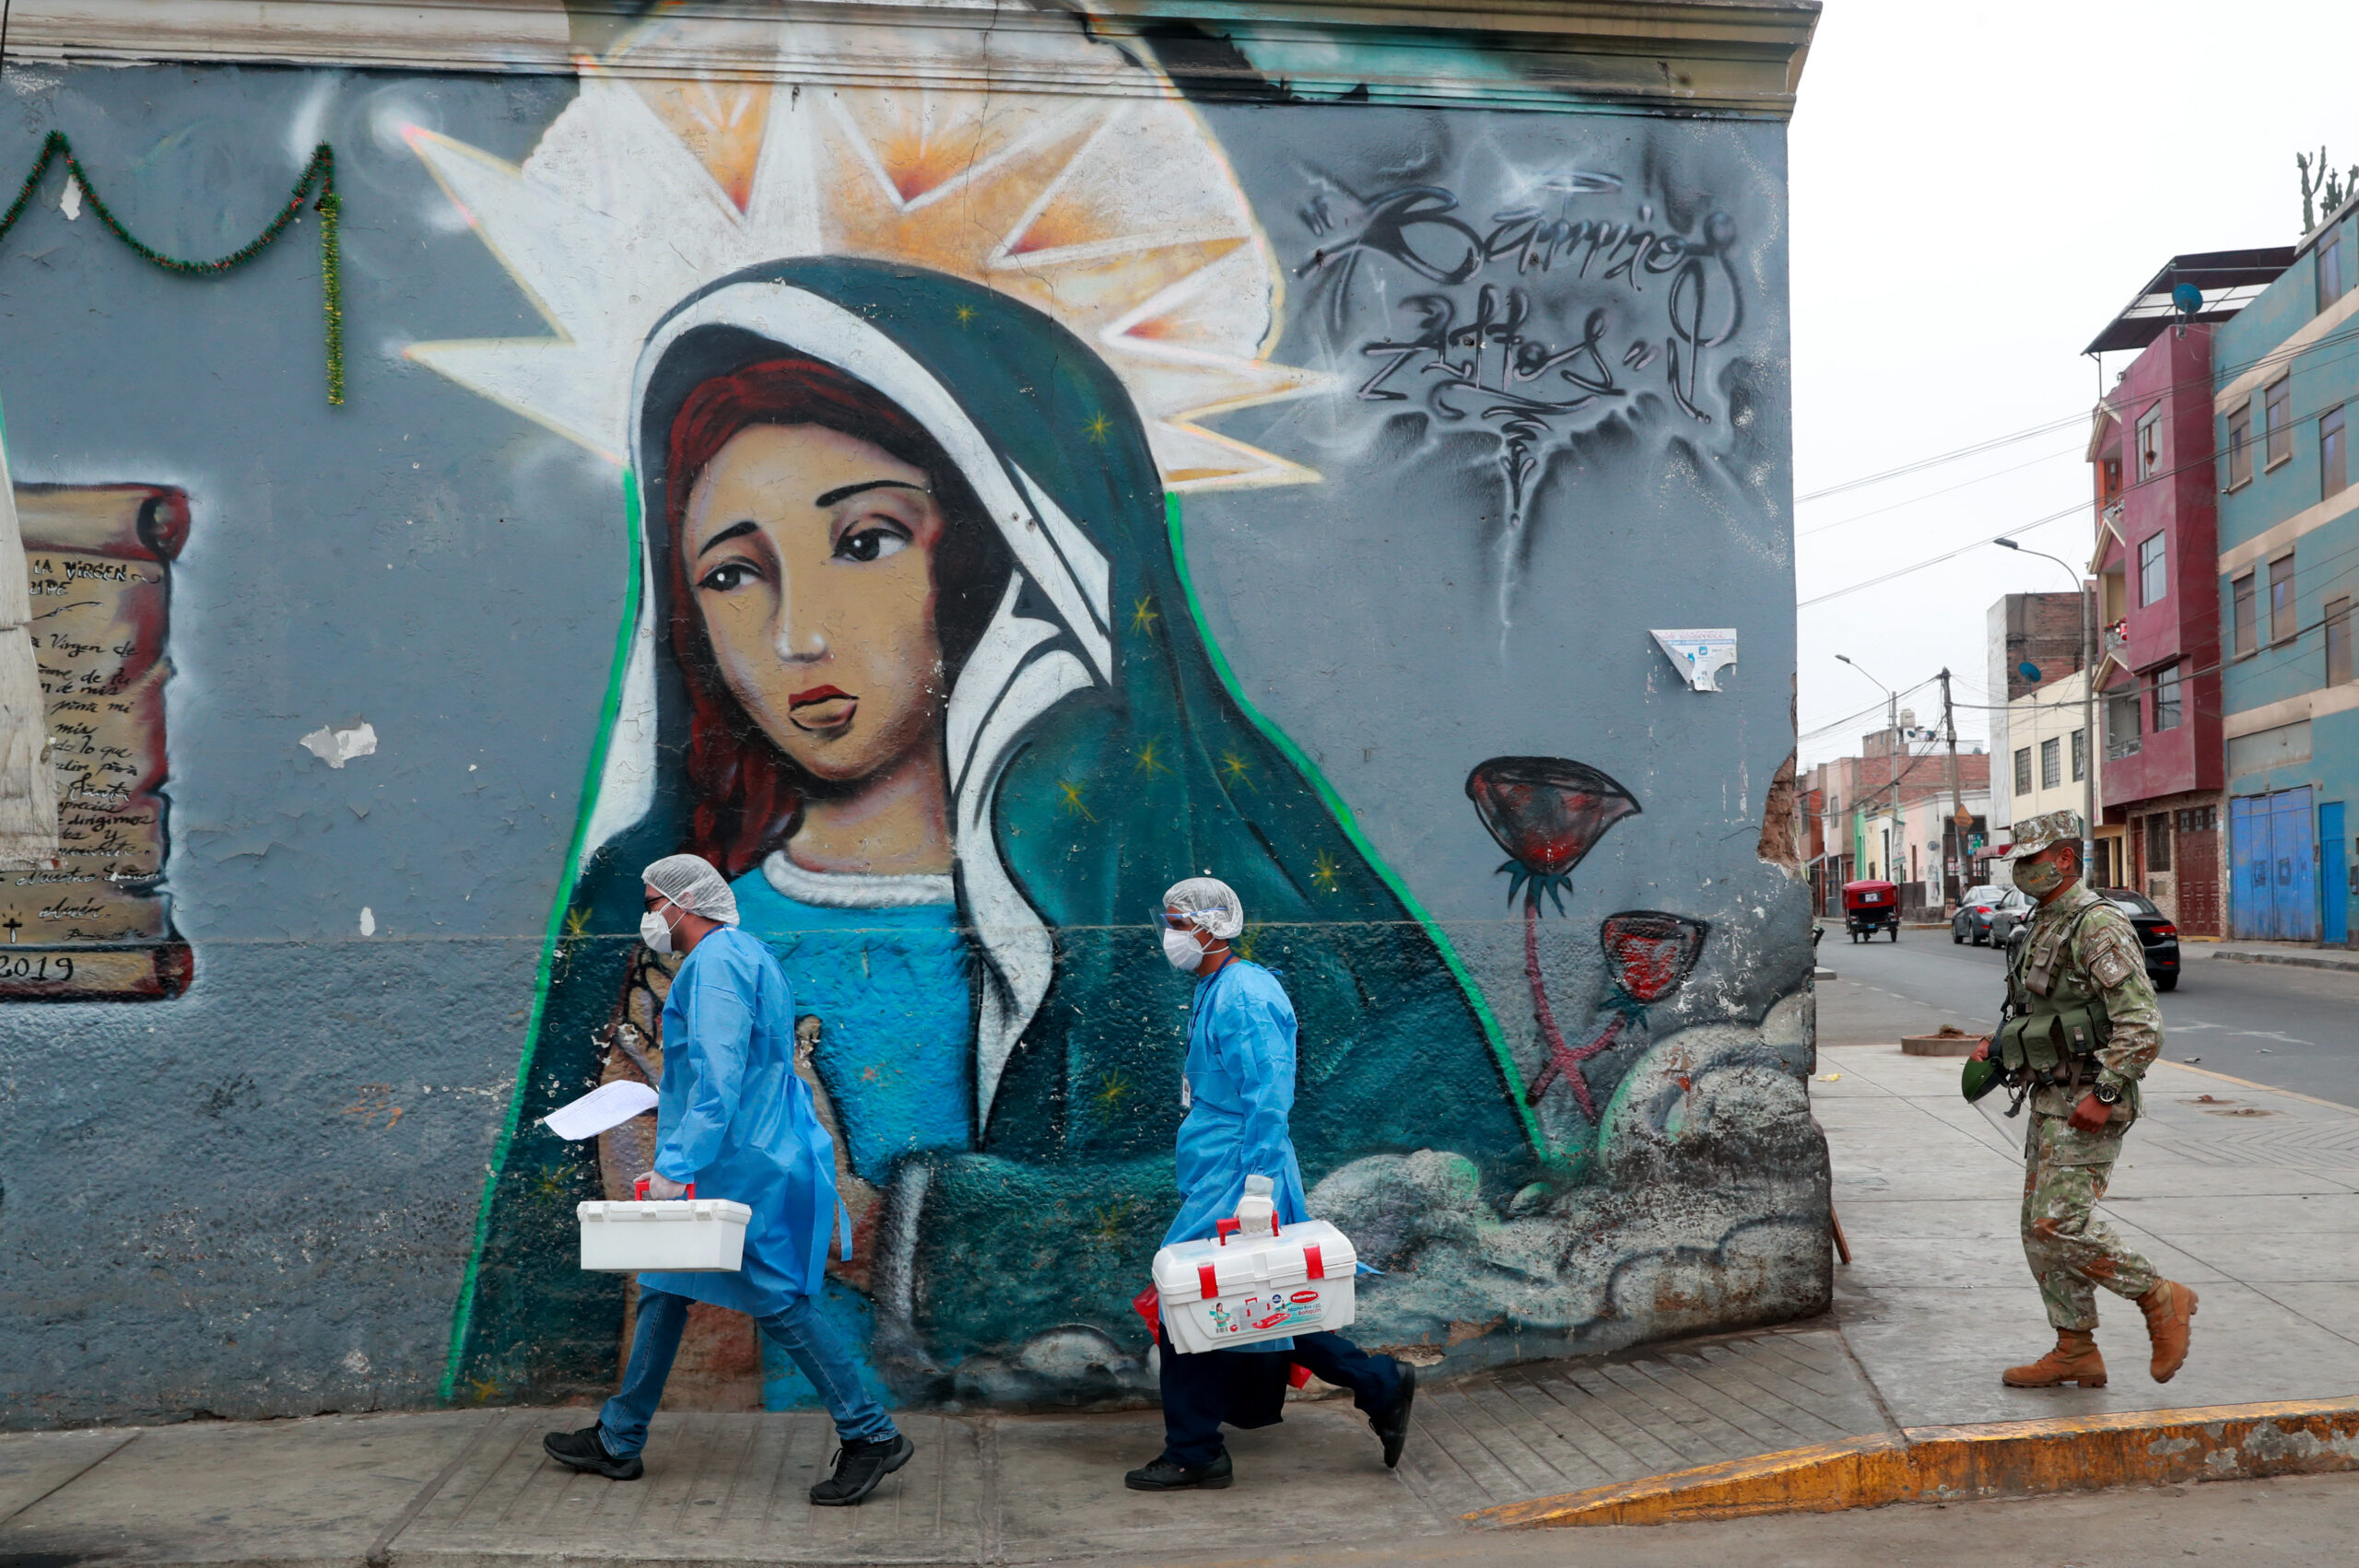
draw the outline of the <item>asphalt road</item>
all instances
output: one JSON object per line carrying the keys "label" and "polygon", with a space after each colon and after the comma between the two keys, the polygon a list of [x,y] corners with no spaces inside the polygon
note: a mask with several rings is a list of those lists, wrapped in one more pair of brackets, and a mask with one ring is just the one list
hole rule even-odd
{"label": "asphalt road", "polygon": [[[2172,1060],[2348,1106],[2359,1106],[2359,974],[2240,963],[2216,958],[2207,943],[2185,942],[2179,989],[2160,998],[2165,1023],[2164,1055]],[[1855,945],[1837,924],[1829,928],[1819,948],[1819,964],[1839,977],[1817,985],[1820,1041],[1827,1045],[1893,1043],[1903,1034],[1931,1034],[1945,1024],[1979,1034],[1994,1026],[2003,998],[2002,956],[1992,949],[1953,944],[1947,930],[1904,930],[1897,944],[1882,938]]]}

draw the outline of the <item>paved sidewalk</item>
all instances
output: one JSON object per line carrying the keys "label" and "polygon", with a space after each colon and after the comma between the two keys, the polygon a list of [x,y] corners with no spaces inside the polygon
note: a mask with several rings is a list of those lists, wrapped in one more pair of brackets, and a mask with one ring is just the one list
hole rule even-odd
{"label": "paved sidewalk", "polygon": [[[2047,1330],[2016,1241],[2019,1123],[1958,1099],[1956,1061],[1906,1058],[1889,1045],[1825,1048],[1813,1101],[1833,1149],[1836,1199],[1856,1260],[1838,1270],[1836,1312],[1812,1323],[1649,1348],[1602,1362],[1531,1365],[1426,1389],[1403,1466],[1387,1473],[1363,1421],[1341,1399],[1296,1402],[1281,1428],[1231,1435],[1239,1480],[1227,1493],[1145,1496],[1122,1490],[1120,1472],[1158,1447],[1156,1414],[909,1419],[920,1457],[859,1510],[813,1510],[803,1496],[832,1449],[825,1421],[811,1415],[659,1415],[643,1482],[622,1485],[565,1472],[540,1458],[539,1435],[586,1421],[578,1409],[456,1411],[0,1436],[0,1563],[411,1563],[456,1568],[598,1563],[1167,1562],[1191,1555],[1356,1554],[1468,1562],[1466,1512],[1674,1469],[1903,1427],[2359,1394],[2359,1113],[2161,1063],[2107,1208],[2117,1227],[2203,1298],[2192,1359],[2167,1388],[2148,1379],[2140,1316],[2130,1304],[2101,1298],[2112,1381],[2104,1390],[2008,1391],[1996,1370],[2044,1349]],[[1613,1561],[1649,1562],[1668,1531],[1616,1532]]]}
{"label": "paved sidewalk", "polygon": [[2189,941],[2181,946],[2187,959],[2202,958],[2247,963],[2276,965],[2345,972],[2359,972],[2359,953],[2349,949],[2286,942]]}

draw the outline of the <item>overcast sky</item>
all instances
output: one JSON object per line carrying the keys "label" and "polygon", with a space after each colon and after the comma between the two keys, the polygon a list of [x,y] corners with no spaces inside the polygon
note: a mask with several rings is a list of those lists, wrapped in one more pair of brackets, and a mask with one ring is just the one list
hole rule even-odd
{"label": "overcast sky", "polygon": [[[2359,164],[2359,6],[2341,0],[2254,0],[2236,6],[2107,0],[1929,6],[1891,0],[1827,0],[1802,83],[1790,140],[1796,496],[2088,411],[2100,389],[2095,364],[2080,351],[2174,253],[2295,243],[2301,226],[2295,151],[2325,146],[2339,167]],[[1941,565],[1815,604],[1811,600],[2081,503],[2069,516],[2021,534],[2025,544],[2085,565],[2093,542],[2083,419],[2073,427],[1798,508],[1799,705],[1803,765],[1856,752],[1860,734],[1882,727],[1883,692],[1834,658],[1848,653],[1881,681],[1906,690],[1949,666],[1955,679],[1960,738],[1985,735],[1986,610],[2003,592],[2069,589],[2056,563],[1985,545]],[[1922,725],[1938,722],[1937,687],[1904,697]],[[2107,355],[2106,380],[2131,361]]]}

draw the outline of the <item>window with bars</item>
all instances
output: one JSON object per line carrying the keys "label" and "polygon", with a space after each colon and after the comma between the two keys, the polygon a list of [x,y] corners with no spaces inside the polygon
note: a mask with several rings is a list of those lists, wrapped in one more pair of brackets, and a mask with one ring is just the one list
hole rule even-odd
{"label": "window with bars", "polygon": [[2292,456],[2292,424],[2289,379],[2283,377],[2264,391],[2264,417],[2267,465],[2272,468]]}
{"label": "window with bars", "polygon": [[2139,550],[2141,605],[2150,606],[2162,601],[2166,595],[2166,542],[2165,533],[2159,532],[2141,543]]}
{"label": "window with bars", "polygon": [[2146,867],[2149,872],[2169,873],[2172,869],[2172,820],[2169,813],[2157,813],[2144,817]]}
{"label": "window with bars", "polygon": [[2087,736],[2085,729],[2077,729],[2071,732],[2071,779],[2076,783],[2083,781],[2086,776],[2087,757]]}
{"label": "window with bars", "polygon": [[2029,747],[2016,749],[2013,755],[2013,790],[2017,796],[2028,796],[2032,790],[2032,753]]}
{"label": "window with bars", "polygon": [[2250,406],[2248,403],[2228,416],[2226,424],[2226,487],[2233,489],[2249,481],[2252,475],[2252,421]]}
{"label": "window with bars", "polygon": [[2049,737],[2039,742],[2040,766],[2040,785],[2043,790],[2058,788],[2061,782],[2060,738]]}
{"label": "window with bars", "polygon": [[2155,672],[2153,676],[2153,730],[2157,733],[2179,727],[2182,720],[2181,669],[2177,663],[2172,663]]}

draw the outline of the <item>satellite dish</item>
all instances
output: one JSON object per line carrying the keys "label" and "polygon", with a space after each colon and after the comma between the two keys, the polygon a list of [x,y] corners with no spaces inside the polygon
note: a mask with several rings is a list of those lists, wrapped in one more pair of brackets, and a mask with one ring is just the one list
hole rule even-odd
{"label": "satellite dish", "polygon": [[2026,661],[2019,663],[2016,671],[2025,681],[2036,684],[2041,679],[2041,672],[2039,667],[2031,661]]}
{"label": "satellite dish", "polygon": [[2174,287],[2171,297],[2173,304],[2183,320],[2191,321],[2201,311],[2203,305],[2201,290],[2190,284],[2182,282]]}

